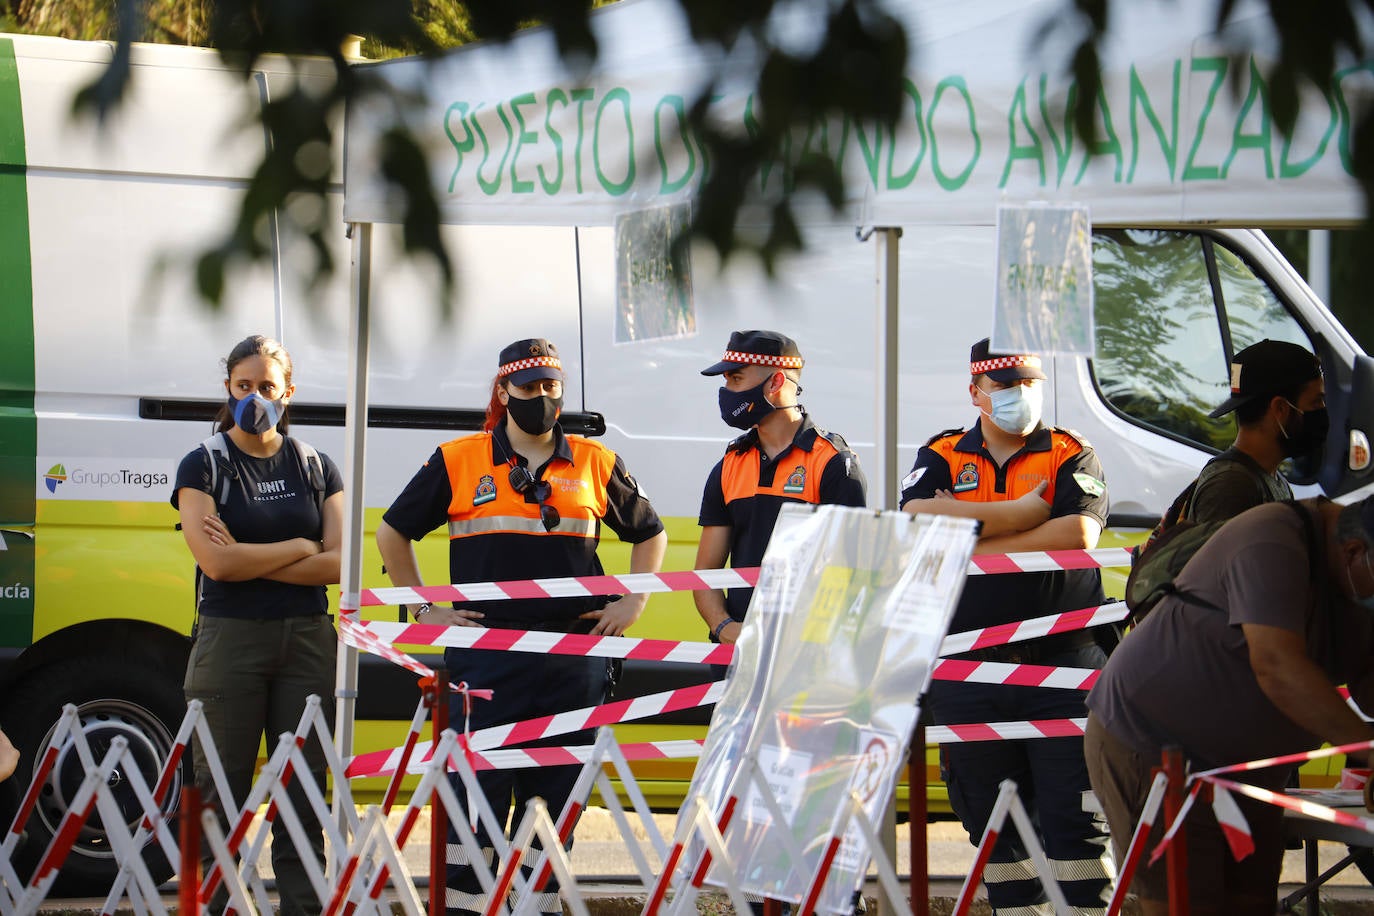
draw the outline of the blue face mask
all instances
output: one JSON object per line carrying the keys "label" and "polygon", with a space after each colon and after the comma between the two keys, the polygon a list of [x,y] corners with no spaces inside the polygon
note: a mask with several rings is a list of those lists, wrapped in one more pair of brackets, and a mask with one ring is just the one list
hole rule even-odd
{"label": "blue face mask", "polygon": [[986,392],[991,405],[991,412],[984,411],[998,428],[1011,435],[1024,436],[1034,429],[1042,417],[1043,394],[1040,385],[1015,385],[1008,388]]}
{"label": "blue face mask", "polygon": [[244,398],[238,400],[230,396],[228,402],[235,424],[241,429],[251,434],[258,435],[276,427],[281,418],[284,408],[281,400],[271,401],[255,392]]}
{"label": "blue face mask", "polygon": [[735,392],[723,387],[719,391],[718,399],[722,420],[731,427],[747,430],[758,424],[764,417],[775,409],[764,397],[764,388],[770,379],[766,379],[756,387],[742,392]]}

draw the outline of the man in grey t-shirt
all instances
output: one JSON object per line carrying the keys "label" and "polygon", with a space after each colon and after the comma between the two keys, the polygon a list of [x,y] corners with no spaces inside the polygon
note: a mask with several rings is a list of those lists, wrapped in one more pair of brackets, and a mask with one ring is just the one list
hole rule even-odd
{"label": "man in grey t-shirt", "polygon": [[[1326,500],[1263,505],[1242,513],[1221,529],[1193,556],[1176,580],[1177,592],[1164,599],[1120,644],[1090,695],[1085,752],[1094,789],[1102,802],[1120,858],[1142,809],[1152,775],[1165,745],[1180,745],[1194,771],[1310,749],[1326,741],[1342,744],[1374,739],[1374,731],[1345,703],[1334,685],[1348,682],[1357,701],[1374,710],[1374,611],[1367,605],[1374,593],[1374,499],[1343,508]],[[1242,862],[1233,862],[1209,811],[1201,805],[1189,820],[1189,883],[1194,913],[1273,913],[1282,856],[1281,808],[1237,798],[1254,833],[1257,851]],[[1135,889],[1147,914],[1168,912],[1163,862],[1139,872]],[[1283,787],[1289,770],[1278,768],[1246,774],[1243,778],[1277,791]]]}

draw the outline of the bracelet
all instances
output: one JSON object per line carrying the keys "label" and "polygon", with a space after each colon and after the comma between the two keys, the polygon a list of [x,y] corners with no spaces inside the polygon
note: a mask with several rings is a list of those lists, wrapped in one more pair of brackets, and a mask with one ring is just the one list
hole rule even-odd
{"label": "bracelet", "polygon": [[412,615],[417,621],[419,616],[431,610],[433,606],[431,602],[425,602],[416,606],[416,608],[412,614]]}
{"label": "bracelet", "polygon": [[711,636],[718,641],[723,630],[729,624],[737,622],[731,617],[727,617],[713,628],[711,632]]}

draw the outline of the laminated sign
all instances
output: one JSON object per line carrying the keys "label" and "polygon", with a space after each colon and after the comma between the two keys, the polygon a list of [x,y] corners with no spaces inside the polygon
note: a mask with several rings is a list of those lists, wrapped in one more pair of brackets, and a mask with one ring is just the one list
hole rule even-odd
{"label": "laminated sign", "polygon": [[1091,223],[1087,206],[1036,203],[999,206],[997,230],[997,264],[993,330],[990,341],[992,353],[1060,354],[1093,357],[1094,348],[1092,253]]}
{"label": "laminated sign", "polygon": [[615,343],[626,343],[695,335],[696,329],[689,247],[678,244],[689,236],[690,208],[683,204],[624,213],[617,217],[615,229],[617,301],[615,328]]}
{"label": "laminated sign", "polygon": [[[876,821],[892,796],[918,714],[917,699],[925,689],[964,582],[976,536],[972,520],[827,506],[816,507],[784,505],[767,550],[722,699],[717,705],[688,799],[700,795],[717,815],[735,811],[725,832],[727,856],[745,891],[799,903],[832,840],[844,837],[817,905],[819,910],[845,914],[870,861],[866,842],[848,819],[849,798],[857,793],[868,816]],[[691,870],[701,851],[699,845],[684,861]],[[725,880],[709,874],[706,881],[720,885]]]}

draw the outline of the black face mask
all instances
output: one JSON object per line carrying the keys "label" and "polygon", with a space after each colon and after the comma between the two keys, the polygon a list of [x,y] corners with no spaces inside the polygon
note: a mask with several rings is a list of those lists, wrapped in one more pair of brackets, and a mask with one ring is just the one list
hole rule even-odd
{"label": "black face mask", "polygon": [[1324,407],[1306,411],[1293,407],[1299,418],[1297,429],[1291,431],[1281,426],[1280,431],[1283,436],[1282,449],[1286,457],[1297,457],[1319,453],[1324,446],[1329,431],[1330,423],[1328,411]]}
{"label": "black face mask", "polygon": [[506,406],[509,415],[519,429],[530,435],[539,436],[549,432],[560,417],[563,397],[553,398],[542,395],[534,398],[522,399],[512,395],[508,398]]}
{"label": "black face mask", "polygon": [[734,392],[722,386],[718,396],[721,418],[727,425],[744,430],[748,430],[759,423],[764,417],[775,409],[764,397],[764,388],[770,379],[766,379],[757,386],[742,392]]}

